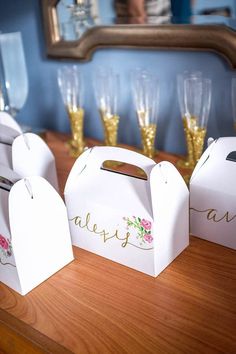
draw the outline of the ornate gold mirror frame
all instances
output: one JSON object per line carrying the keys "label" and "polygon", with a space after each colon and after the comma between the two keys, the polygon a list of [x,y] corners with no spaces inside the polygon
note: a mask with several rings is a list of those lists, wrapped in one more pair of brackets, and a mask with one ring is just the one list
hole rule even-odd
{"label": "ornate gold mirror frame", "polygon": [[122,48],[145,49],[168,50],[183,50],[212,51],[217,53],[226,58],[232,67],[236,69],[236,32],[224,25],[122,25],[100,26],[93,27],[86,31],[78,41],[64,41],[60,38],[56,6],[59,0],[42,0],[43,19],[46,37],[47,55],[52,58],[68,59],[89,60],[93,52],[99,48]]}

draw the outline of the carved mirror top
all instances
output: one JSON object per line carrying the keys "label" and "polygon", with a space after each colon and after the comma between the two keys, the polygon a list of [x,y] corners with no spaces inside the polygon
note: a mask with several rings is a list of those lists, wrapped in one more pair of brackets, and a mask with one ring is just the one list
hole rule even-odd
{"label": "carved mirror top", "polygon": [[63,40],[76,40],[80,39],[84,32],[92,27],[101,25],[136,24],[150,24],[154,25],[167,24],[222,24],[235,29],[235,9],[236,5],[234,0],[206,1],[199,0],[185,1],[181,1],[189,4],[184,6],[179,4],[179,0],[177,2],[179,9],[176,14],[175,6],[175,2],[170,0],[121,0],[59,0],[56,5],[56,11],[58,20],[58,24],[60,36]]}
{"label": "carved mirror top", "polygon": [[207,0],[191,0],[192,7],[187,9],[177,17],[173,16],[170,0],[105,0],[42,0],[43,17],[47,44],[47,54],[51,57],[89,60],[93,51],[101,47],[144,48],[190,50],[207,50],[214,51],[224,56],[234,68],[236,65],[236,36],[234,30],[235,24],[236,2],[232,0],[211,1]]}

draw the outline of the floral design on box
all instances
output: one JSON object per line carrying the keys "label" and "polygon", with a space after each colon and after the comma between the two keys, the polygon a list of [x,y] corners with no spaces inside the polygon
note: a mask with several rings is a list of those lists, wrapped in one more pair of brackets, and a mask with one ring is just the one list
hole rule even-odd
{"label": "floral design on box", "polygon": [[0,234],[0,263],[4,265],[8,264],[11,265],[13,264],[9,263],[4,263],[2,260],[2,258],[7,258],[12,256],[12,247],[10,239],[5,238],[5,237]]}
{"label": "floral design on box", "polygon": [[148,245],[146,244],[151,245],[153,241],[152,230],[152,225],[151,221],[144,219],[142,219],[139,217],[132,216],[132,218],[124,217],[123,220],[125,220],[127,224],[127,230],[129,230],[133,228],[137,230],[137,233],[136,238],[139,242],[139,246]]}

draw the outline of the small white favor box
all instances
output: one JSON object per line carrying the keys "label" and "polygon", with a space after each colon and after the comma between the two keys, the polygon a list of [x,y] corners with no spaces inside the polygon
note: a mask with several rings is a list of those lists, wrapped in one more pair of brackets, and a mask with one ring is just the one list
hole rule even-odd
{"label": "small white favor box", "polygon": [[201,157],[193,172],[190,182],[190,230],[191,234],[209,241],[217,243],[231,248],[236,249],[236,189],[235,185],[236,177],[236,137],[225,137],[214,140]]}
{"label": "small white favor box", "polygon": [[13,142],[12,147],[12,162],[13,170],[23,177],[28,176],[40,176],[46,179],[57,191],[59,190],[57,177],[55,160],[54,156],[48,146],[43,140],[43,139],[36,134],[32,133],[25,133],[16,137]]}
{"label": "small white favor box", "polygon": [[[155,277],[178,256],[189,243],[189,194],[185,183],[175,167],[170,162],[164,162],[157,164],[152,160],[138,153],[121,148],[109,147],[95,147],[83,153],[76,161],[68,178],[65,189],[65,197],[72,240],[74,245]],[[144,170],[147,176],[146,180],[110,171],[103,167],[105,161],[112,160],[134,165]]]}
{"label": "small white favor box", "polygon": [[0,277],[0,281],[7,285],[22,295],[26,294],[63,267],[73,260],[73,255],[69,228],[66,210],[65,206],[60,196],[50,184],[43,178],[38,176],[21,179],[16,173],[4,166],[0,166]]}
{"label": "small white favor box", "polygon": [[[58,191],[59,190],[56,170],[55,159],[47,144],[37,134],[31,133],[22,133],[12,128],[14,120],[10,120],[11,125],[6,125],[0,124],[0,164],[12,169],[22,177],[29,176],[41,176],[51,183],[54,188]],[[0,123],[1,121],[1,114],[0,116]]]}

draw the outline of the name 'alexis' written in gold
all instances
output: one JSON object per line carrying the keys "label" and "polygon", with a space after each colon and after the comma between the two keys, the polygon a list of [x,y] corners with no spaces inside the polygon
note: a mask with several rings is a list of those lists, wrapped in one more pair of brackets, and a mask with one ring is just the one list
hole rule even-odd
{"label": "name 'alexis' written in gold", "polygon": [[80,216],[76,216],[71,219],[68,220],[71,221],[77,226],[82,229],[86,229],[88,232],[99,236],[102,237],[104,243],[109,240],[114,239],[116,239],[124,242],[120,243],[122,247],[126,247],[128,244],[137,248],[144,250],[150,250],[154,248],[146,248],[140,247],[128,241],[131,235],[130,232],[126,232],[124,237],[120,237],[118,230],[116,229],[114,233],[111,233],[104,228],[100,229],[97,224],[92,222],[91,219],[91,214],[87,212],[86,218],[84,219]]}
{"label": "name 'alexis' written in gold", "polygon": [[69,220],[74,222],[75,225],[80,227],[82,229],[87,229],[87,231],[93,233],[102,237],[104,243],[110,239],[114,238],[123,241],[121,245],[122,247],[126,247],[127,244],[130,236],[130,232],[127,232],[124,238],[119,237],[118,230],[115,230],[114,234],[110,234],[109,232],[104,229],[99,230],[97,225],[95,222],[92,226],[92,222],[90,221],[91,215],[90,213],[87,213],[86,217],[83,223],[82,218],[83,217],[77,216]]}

